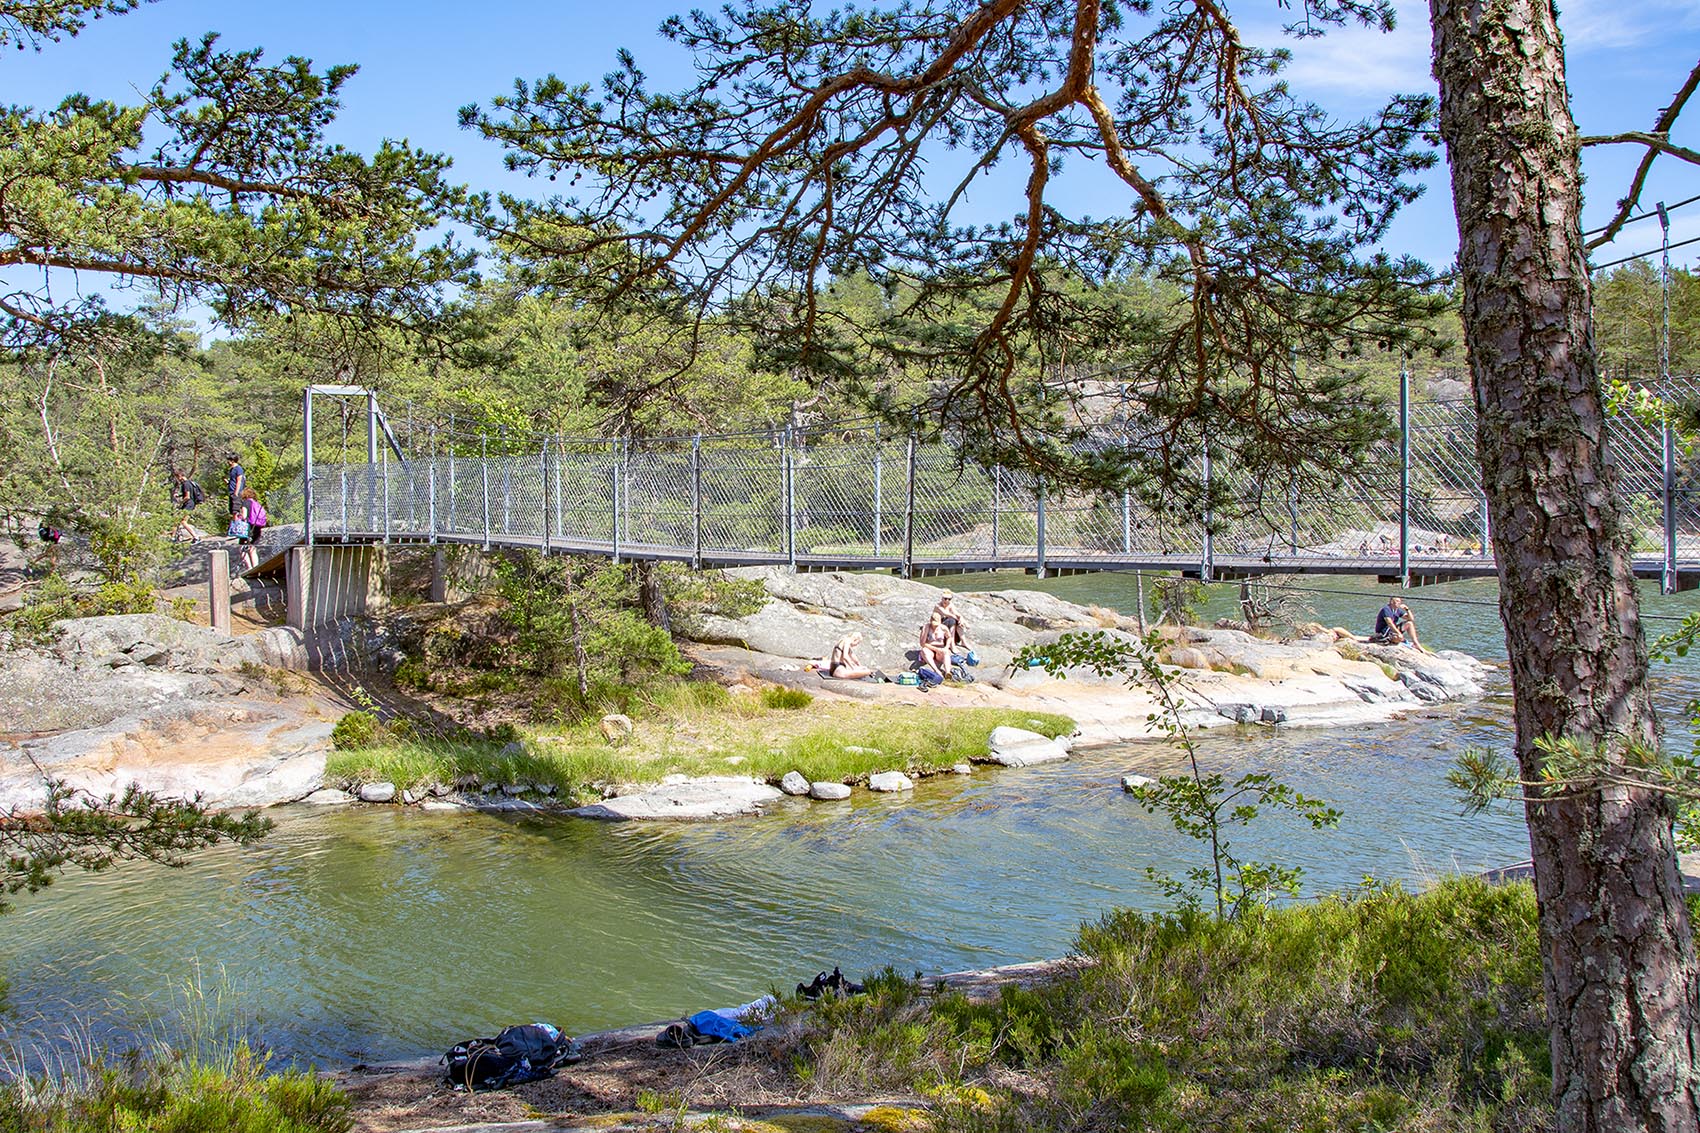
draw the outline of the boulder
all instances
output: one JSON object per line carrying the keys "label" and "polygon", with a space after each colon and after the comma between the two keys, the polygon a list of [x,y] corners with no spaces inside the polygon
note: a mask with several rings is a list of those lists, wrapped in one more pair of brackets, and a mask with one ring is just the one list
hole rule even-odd
{"label": "boulder", "polygon": [[798,797],[808,795],[811,787],[810,781],[798,771],[793,770],[786,773],[781,779],[780,788],[783,793],[790,796]]}
{"label": "boulder", "polygon": [[867,783],[868,790],[876,792],[897,792],[914,790],[914,782],[905,774],[898,771],[888,771],[872,774]]}
{"label": "boulder", "polygon": [[951,772],[958,775],[971,775],[973,771],[972,763],[966,762],[960,762],[951,767]]}
{"label": "boulder", "polygon": [[810,797],[824,801],[835,801],[849,799],[852,793],[851,788],[843,783],[822,781],[811,784]]}
{"label": "boulder", "polygon": [[694,820],[722,818],[758,812],[762,805],[783,796],[775,788],[747,777],[708,776],[656,787],[638,793],[616,796],[595,804],[568,811],[573,816],[609,820]]}
{"label": "boulder", "polygon": [[615,713],[610,713],[600,719],[599,728],[606,742],[615,747],[621,746],[629,740],[634,730],[634,723],[627,715]]}
{"label": "boulder", "polygon": [[350,804],[357,801],[355,796],[343,790],[331,788],[325,788],[314,791],[298,801],[304,804],[313,805],[341,805]]}
{"label": "boulder", "polygon": [[1130,774],[1122,777],[1121,782],[1123,789],[1130,792],[1140,789],[1157,785],[1157,780],[1148,776],[1137,774]]}
{"label": "boulder", "polygon": [[393,801],[398,793],[395,784],[388,782],[374,782],[361,784],[358,789],[358,796],[361,801],[371,803],[385,803]]}
{"label": "boulder", "polygon": [[1009,767],[1021,767],[1067,759],[1069,753],[1065,746],[1041,734],[1007,726],[999,726],[993,730],[989,739],[987,761]]}

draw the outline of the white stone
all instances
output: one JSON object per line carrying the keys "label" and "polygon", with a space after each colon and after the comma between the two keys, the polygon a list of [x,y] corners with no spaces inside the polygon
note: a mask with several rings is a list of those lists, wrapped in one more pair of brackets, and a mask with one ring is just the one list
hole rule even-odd
{"label": "white stone", "polygon": [[1157,780],[1148,776],[1136,774],[1130,774],[1122,777],[1121,782],[1123,789],[1130,792],[1139,789],[1157,785]]}
{"label": "white stone", "polygon": [[356,801],[355,796],[339,789],[329,788],[325,788],[315,791],[300,800],[303,804],[314,805],[343,805],[352,803]]}
{"label": "white stone", "polygon": [[809,780],[798,771],[793,770],[786,773],[781,779],[780,788],[786,795],[795,796],[804,796],[809,794],[811,785]]}
{"label": "white stone", "polygon": [[994,729],[989,739],[987,761],[1010,767],[1022,767],[1067,759],[1069,754],[1066,748],[1051,739],[1040,734],[1007,726],[1001,726]]}
{"label": "white stone", "polygon": [[907,775],[899,771],[889,771],[872,774],[867,784],[869,790],[877,792],[897,792],[914,790],[914,783]]}
{"label": "white stone", "polygon": [[400,800],[403,805],[413,805],[419,801],[419,796],[411,789],[403,789],[400,794]]}
{"label": "white stone", "polygon": [[505,795],[512,797],[523,795],[530,788],[524,783],[516,782],[503,785],[502,790]]}
{"label": "white stone", "polygon": [[615,713],[610,713],[601,718],[598,726],[605,740],[612,746],[621,746],[631,738],[634,730],[634,723],[627,715]]}
{"label": "white stone", "polygon": [[420,809],[427,811],[446,811],[467,809],[461,804],[437,798],[432,798],[425,801],[420,805]]}
{"label": "white stone", "polygon": [[973,772],[972,764],[968,762],[959,762],[951,767],[951,772],[958,775],[971,775]]}
{"label": "white stone", "polygon": [[842,783],[821,781],[813,783],[810,789],[810,796],[816,800],[829,801],[845,800],[851,797],[852,792],[850,787]]}
{"label": "white stone", "polygon": [[362,783],[358,789],[358,794],[361,801],[372,803],[383,803],[393,801],[397,794],[397,787],[392,783],[388,782]]}
{"label": "white stone", "polygon": [[758,812],[762,804],[781,797],[779,790],[748,777],[708,776],[673,784],[662,785],[640,793],[619,796],[567,812],[575,816],[611,820],[688,820],[722,818]]}

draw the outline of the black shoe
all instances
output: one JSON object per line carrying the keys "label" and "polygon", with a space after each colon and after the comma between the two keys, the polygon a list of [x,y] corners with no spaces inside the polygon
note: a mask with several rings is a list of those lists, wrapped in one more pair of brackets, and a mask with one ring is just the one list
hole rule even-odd
{"label": "black shoe", "polygon": [[803,998],[811,1001],[819,999],[830,986],[830,980],[828,974],[823,970],[807,985],[800,983],[796,984],[796,993]]}

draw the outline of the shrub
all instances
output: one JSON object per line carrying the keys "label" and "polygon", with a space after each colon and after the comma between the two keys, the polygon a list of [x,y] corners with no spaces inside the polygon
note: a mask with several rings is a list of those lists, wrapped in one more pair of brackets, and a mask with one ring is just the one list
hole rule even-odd
{"label": "shrub", "polygon": [[808,691],[781,686],[771,686],[761,690],[760,701],[764,708],[776,710],[802,709],[813,703],[814,697]]}
{"label": "shrub", "polygon": [[372,746],[378,739],[380,732],[380,723],[375,713],[363,710],[347,712],[334,726],[331,738],[334,747],[341,750],[356,750]]}

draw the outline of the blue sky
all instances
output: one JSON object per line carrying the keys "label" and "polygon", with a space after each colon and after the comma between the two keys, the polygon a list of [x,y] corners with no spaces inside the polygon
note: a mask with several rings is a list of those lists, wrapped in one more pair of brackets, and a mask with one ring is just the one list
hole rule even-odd
{"label": "blue sky", "polygon": [[[440,0],[290,0],[274,3],[161,0],[129,15],[95,22],[76,40],[4,57],[7,102],[44,106],[72,91],[127,101],[165,70],[174,40],[219,30],[227,48],[262,46],[271,58],[303,54],[319,64],[358,63],[361,73],[344,88],[344,111],[334,131],[338,140],[362,151],[391,136],[454,157],[456,176],[477,188],[529,188],[502,168],[497,148],[456,127],[456,109],[507,90],[516,77],[535,78],[551,71],[570,81],[594,81],[610,68],[617,48],[630,47],[659,86],[683,74],[684,58],[654,33],[665,16],[682,9],[676,0],[447,3]],[[1562,9],[1574,110],[1584,134],[1648,128],[1700,56],[1700,0],[1570,0]],[[1352,28],[1298,44],[1288,76],[1294,90],[1347,117],[1362,114],[1394,91],[1430,91],[1427,3],[1399,0],[1400,26],[1391,36]],[[1385,246],[1441,266],[1451,262],[1457,243],[1444,164],[1430,174],[1428,193],[1398,221]],[[1617,146],[1613,152],[1589,150],[1583,158],[1590,194],[1584,218],[1589,226],[1604,223],[1640,152]],[[1115,214],[1127,201],[1107,178],[1077,176],[1064,183],[1067,207],[1097,215]],[[1642,201],[1677,200],[1700,194],[1700,169],[1665,158],[1657,164]],[[1273,43],[1272,29],[1291,15],[1272,0],[1241,0],[1231,8],[1250,42]],[[1019,211],[1018,181],[993,182],[971,203],[986,219]],[[1596,262],[1659,246],[1656,222],[1631,226],[1613,248],[1596,252]],[[1700,201],[1672,214],[1672,241],[1700,236]],[[1700,101],[1697,97],[1673,140],[1700,149]],[[1672,254],[1676,265],[1700,265],[1700,243]]]}

